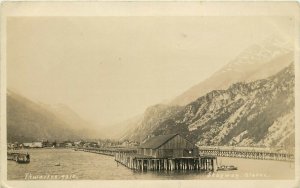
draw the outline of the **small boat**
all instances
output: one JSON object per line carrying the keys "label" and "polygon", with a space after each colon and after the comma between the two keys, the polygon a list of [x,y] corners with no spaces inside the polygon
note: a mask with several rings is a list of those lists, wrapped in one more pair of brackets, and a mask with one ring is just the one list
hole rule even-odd
{"label": "small boat", "polygon": [[30,163],[30,159],[19,159],[18,158],[17,163],[21,164],[25,164]]}
{"label": "small boat", "polygon": [[14,152],[8,152],[7,155],[7,159],[10,160],[16,161],[18,163],[23,164],[30,163],[30,155],[28,153]]}
{"label": "small boat", "polygon": [[223,165],[221,166],[220,166],[216,169],[219,171],[226,171],[237,170],[237,167],[236,167],[232,165],[228,166]]}

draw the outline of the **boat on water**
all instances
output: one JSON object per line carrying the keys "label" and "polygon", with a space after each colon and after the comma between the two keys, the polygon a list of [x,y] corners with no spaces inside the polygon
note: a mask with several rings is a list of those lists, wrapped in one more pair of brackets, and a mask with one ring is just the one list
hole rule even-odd
{"label": "boat on water", "polygon": [[217,171],[226,171],[237,170],[237,167],[232,165],[227,166],[223,165],[221,167],[220,165],[217,169]]}
{"label": "boat on water", "polygon": [[7,159],[10,160],[16,161],[16,162],[21,164],[24,163],[30,163],[30,155],[28,153],[16,152],[7,152]]}
{"label": "boat on water", "polygon": [[56,163],[55,166],[60,166],[60,163]]}

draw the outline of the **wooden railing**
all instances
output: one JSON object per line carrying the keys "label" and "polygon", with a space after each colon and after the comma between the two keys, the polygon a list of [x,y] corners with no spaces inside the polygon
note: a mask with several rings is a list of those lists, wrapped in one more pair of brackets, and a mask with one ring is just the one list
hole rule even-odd
{"label": "wooden railing", "polygon": [[247,158],[252,159],[271,160],[290,161],[294,161],[294,154],[290,152],[283,150],[268,148],[260,148],[240,147],[212,147],[200,146],[199,149],[200,155],[212,155],[222,157],[228,157]]}

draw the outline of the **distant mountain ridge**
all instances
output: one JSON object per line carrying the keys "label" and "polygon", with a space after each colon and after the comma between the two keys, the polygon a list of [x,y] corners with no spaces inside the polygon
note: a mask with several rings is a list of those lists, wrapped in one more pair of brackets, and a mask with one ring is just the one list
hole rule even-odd
{"label": "distant mountain ridge", "polygon": [[85,131],[86,127],[81,127],[81,129],[78,127],[80,122],[86,122],[78,116],[76,117],[75,113],[70,110],[68,113],[73,114],[79,122],[77,122],[77,129],[72,122],[75,123],[75,119],[70,119],[71,116],[64,118],[63,112],[54,112],[54,109],[49,106],[43,104],[39,104],[28,99],[12,91],[7,91],[7,138],[8,142],[28,142],[40,140],[54,140],[58,141],[73,140],[85,138],[88,138],[93,135],[91,131]]}
{"label": "distant mountain ridge", "polygon": [[177,111],[166,116],[164,114],[168,108],[164,108],[157,116],[151,116],[152,120],[158,120],[155,122],[143,122],[149,127],[140,126],[134,130],[134,133],[128,134],[127,138],[141,141],[147,135],[154,135],[180,133],[189,139],[201,145],[224,145],[247,146],[293,146],[294,144],[294,93],[294,65],[292,64],[278,73],[268,78],[255,81],[249,83],[241,82],[233,84],[226,90],[214,90],[199,98],[184,107],[176,107]]}

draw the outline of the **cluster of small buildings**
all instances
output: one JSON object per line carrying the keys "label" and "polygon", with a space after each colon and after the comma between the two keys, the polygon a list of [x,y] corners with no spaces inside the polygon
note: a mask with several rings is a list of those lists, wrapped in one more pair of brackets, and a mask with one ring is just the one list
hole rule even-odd
{"label": "cluster of small buildings", "polygon": [[7,145],[7,149],[13,149],[28,148],[41,148],[43,147],[43,143],[41,142],[32,142],[28,143],[30,142],[22,143],[15,142],[13,143],[8,143]]}
{"label": "cluster of small buildings", "polygon": [[7,146],[8,149],[12,149],[29,148],[61,148],[76,147],[82,147],[85,143],[82,141],[77,141],[73,142],[69,141],[58,142],[56,141],[52,142],[48,141],[32,141],[34,142],[30,142],[18,143],[19,142],[12,143],[8,143]]}
{"label": "cluster of small buildings", "polygon": [[121,143],[117,143],[113,142],[100,140],[98,141],[85,141],[81,140],[77,141],[68,141],[58,142],[56,141],[52,142],[45,140],[47,141],[38,141],[19,143],[18,142],[12,143],[8,143],[7,145],[7,149],[11,149],[30,148],[94,148],[113,147],[135,147],[139,144],[135,142],[125,141]]}
{"label": "cluster of small buildings", "polygon": [[125,141],[118,145],[120,147],[124,147],[131,148],[138,147],[140,144],[138,142],[125,140]]}

